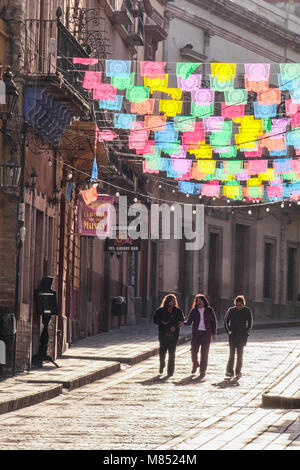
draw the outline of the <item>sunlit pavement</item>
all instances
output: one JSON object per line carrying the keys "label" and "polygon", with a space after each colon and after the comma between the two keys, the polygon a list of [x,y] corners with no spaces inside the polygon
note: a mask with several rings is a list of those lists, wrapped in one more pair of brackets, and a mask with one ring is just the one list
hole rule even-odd
{"label": "sunlit pavement", "polygon": [[64,449],[141,450],[159,449],[178,450],[211,449],[300,449],[300,410],[263,409],[261,405],[263,393],[300,359],[300,327],[253,331],[245,349],[243,375],[239,381],[228,382],[224,380],[228,352],[227,337],[221,334],[215,343],[211,345],[207,375],[204,381],[200,381],[199,375],[191,375],[190,347],[188,343],[177,348],[175,376],[169,378],[158,374],[158,355],[134,366],[123,365],[120,372],[47,401],[27,408],[0,416],[0,449]]}

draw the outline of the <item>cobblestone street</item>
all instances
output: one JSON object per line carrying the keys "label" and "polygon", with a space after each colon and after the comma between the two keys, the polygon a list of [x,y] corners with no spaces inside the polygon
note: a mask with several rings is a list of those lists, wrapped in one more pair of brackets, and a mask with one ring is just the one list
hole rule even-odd
{"label": "cobblestone street", "polygon": [[151,450],[155,449],[182,450],[207,449],[300,449],[300,410],[266,409],[261,407],[262,393],[300,359],[300,328],[282,328],[252,331],[244,356],[244,373],[238,383],[229,384],[223,380],[228,354],[227,338],[221,334],[211,346],[207,376],[202,383],[198,376],[191,376],[190,347],[187,343],[178,347],[175,374],[172,378],[158,375],[158,355],[137,365],[122,366],[122,370],[111,376],[69,392],[64,391],[62,395],[46,402],[0,416],[0,448],[13,450],[24,449],[54,449]]}

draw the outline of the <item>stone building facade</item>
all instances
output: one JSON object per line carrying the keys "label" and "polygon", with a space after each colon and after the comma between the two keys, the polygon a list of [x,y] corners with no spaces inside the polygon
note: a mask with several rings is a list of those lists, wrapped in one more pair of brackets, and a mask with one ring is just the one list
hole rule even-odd
{"label": "stone building facade", "polygon": [[[300,312],[297,297],[300,291],[299,236],[300,209],[297,203],[269,206],[267,213],[266,207],[254,207],[248,215],[249,208],[226,207],[227,201],[213,201],[191,196],[187,201],[194,204],[205,203],[205,241],[203,249],[198,252],[183,252],[181,240],[173,240],[166,249],[167,242],[159,241],[159,300],[168,292],[175,292],[187,314],[194,295],[203,291],[209,298],[219,318],[223,316],[237,294],[244,293],[249,304],[253,309],[255,318],[299,316]],[[300,61],[300,18],[261,0],[248,0],[244,2],[215,0],[180,0],[168,4],[165,15],[168,35],[164,43],[165,51],[164,59],[168,62],[169,72],[176,86],[174,67],[177,61],[202,62],[203,79],[208,78],[210,62],[237,62],[237,73],[242,72],[244,63],[263,62],[274,64]],[[162,188],[160,196],[171,200],[174,195]],[[271,86],[277,84],[277,75],[271,73]],[[183,194],[180,200],[184,202]]]}

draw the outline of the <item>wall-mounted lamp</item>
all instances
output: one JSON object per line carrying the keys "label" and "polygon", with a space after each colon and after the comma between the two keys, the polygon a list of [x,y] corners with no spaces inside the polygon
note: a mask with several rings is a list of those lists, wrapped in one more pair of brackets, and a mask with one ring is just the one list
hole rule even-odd
{"label": "wall-mounted lamp", "polygon": [[53,204],[57,204],[59,199],[59,189],[56,187],[58,186],[56,186],[53,192]]}
{"label": "wall-mounted lamp", "polygon": [[34,189],[36,185],[37,179],[37,175],[34,170],[33,171],[30,176],[31,180],[31,185],[32,189]]}

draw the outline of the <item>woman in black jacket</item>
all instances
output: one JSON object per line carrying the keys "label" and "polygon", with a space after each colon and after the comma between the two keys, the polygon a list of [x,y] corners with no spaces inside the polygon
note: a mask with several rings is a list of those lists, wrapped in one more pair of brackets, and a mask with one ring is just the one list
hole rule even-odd
{"label": "woman in black jacket", "polygon": [[[192,370],[192,374],[196,373],[198,367],[200,367],[200,377],[205,378],[208,362],[208,358],[211,340],[212,338],[214,341],[217,329],[217,322],[214,310],[209,304],[208,300],[204,294],[197,294],[194,299],[193,305],[188,318],[184,325],[192,325],[191,354],[193,366]],[[200,364],[198,360],[198,354],[201,345]]]}
{"label": "woman in black jacket", "polygon": [[175,357],[176,347],[179,335],[179,327],[184,325],[184,317],[182,311],[178,308],[178,304],[176,296],[172,294],[169,294],[164,297],[160,307],[156,311],[152,320],[159,326],[159,332],[160,352],[159,350],[160,364],[159,373],[162,374],[165,366],[165,361],[167,350],[168,352],[168,376],[172,376],[174,374],[175,364]]}
{"label": "woman in black jacket", "polygon": [[235,376],[240,379],[243,361],[243,349],[247,342],[249,331],[252,327],[253,323],[253,319],[251,311],[248,307],[245,306],[246,303],[244,295],[240,295],[235,298],[234,302],[235,306],[228,309],[228,310],[224,318],[224,326],[229,336],[229,344],[230,350],[229,359],[227,364],[226,375],[228,377],[233,377],[234,373],[235,350],[237,353],[237,360],[235,368]]}

